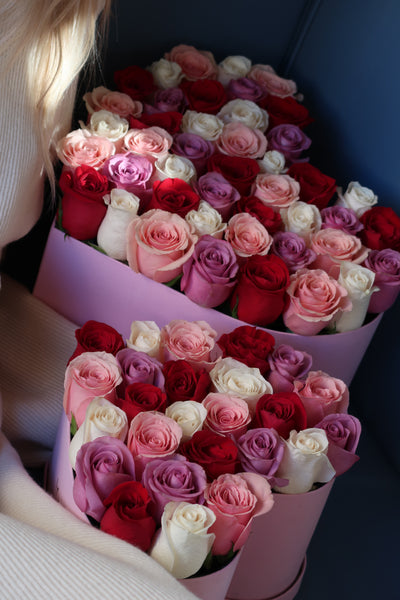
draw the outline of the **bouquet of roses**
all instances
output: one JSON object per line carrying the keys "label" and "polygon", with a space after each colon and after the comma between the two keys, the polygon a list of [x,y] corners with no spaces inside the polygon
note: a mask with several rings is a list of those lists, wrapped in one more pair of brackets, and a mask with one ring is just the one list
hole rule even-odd
{"label": "bouquet of roses", "polygon": [[133,321],[129,339],[125,341],[115,329],[103,323],[89,321],[76,331],[77,346],[67,366],[65,377],[64,408],[71,427],[70,460],[75,473],[73,495],[76,504],[95,526],[146,551],[179,579],[218,569],[229,562],[246,541],[253,518],[273,509],[273,492],[295,494],[309,491],[347,470],[358,458],[355,453],[360,434],[359,420],[348,414],[349,394],[347,386],[340,380],[320,371],[312,371],[312,356],[286,345],[276,346],[272,334],[249,325],[220,336],[204,321],[174,320],[161,329],[152,321]]}

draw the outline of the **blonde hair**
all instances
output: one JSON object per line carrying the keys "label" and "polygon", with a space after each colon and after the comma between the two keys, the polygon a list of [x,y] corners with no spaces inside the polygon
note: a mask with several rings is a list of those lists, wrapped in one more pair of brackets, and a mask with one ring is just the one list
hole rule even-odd
{"label": "blonde hair", "polygon": [[[23,6],[14,0],[2,0],[0,8],[0,19],[5,18],[10,25],[7,33],[0,41],[0,58],[7,66],[4,72],[11,68],[15,60],[23,53],[27,56],[26,74],[28,90],[28,101],[36,129],[43,160],[44,169],[54,191],[54,173],[53,164],[55,155],[54,148],[57,140],[67,132],[71,115],[60,115],[61,102],[70,94],[74,94],[76,78],[88,60],[94,65],[97,55],[97,44],[99,36],[103,33],[109,13],[111,0],[24,0]],[[98,18],[101,13],[100,21],[98,26]],[[71,98],[70,107],[74,103]]]}

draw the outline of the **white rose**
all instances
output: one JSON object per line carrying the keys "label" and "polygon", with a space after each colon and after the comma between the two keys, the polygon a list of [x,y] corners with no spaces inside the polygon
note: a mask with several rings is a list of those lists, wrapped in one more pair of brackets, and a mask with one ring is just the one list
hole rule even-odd
{"label": "white rose", "polygon": [[88,130],[93,135],[104,137],[113,142],[115,142],[123,138],[129,130],[129,124],[127,120],[107,110],[100,110],[93,113],[90,118],[89,126],[85,126],[81,121],[80,123],[81,127]]}
{"label": "white rose", "polygon": [[313,234],[320,230],[322,221],[319,209],[314,205],[306,203],[302,201],[295,201],[292,205],[287,208],[279,210],[286,229],[284,230],[296,233],[308,241],[310,240],[312,234]]}
{"label": "white rose", "polygon": [[356,214],[358,218],[378,202],[378,198],[371,189],[361,186],[359,182],[350,182],[345,193],[342,195],[341,187],[337,189],[338,195],[338,199],[335,204],[341,206],[352,209]]}
{"label": "white rose", "polygon": [[242,398],[247,402],[250,412],[254,413],[256,403],[262,395],[274,393],[270,383],[264,379],[259,369],[250,367],[231,357],[227,357],[221,359],[210,372],[210,376],[215,389],[219,392],[233,395]]}
{"label": "white rose", "polygon": [[127,347],[147,354],[152,357],[159,358],[160,340],[160,329],[154,321],[133,321],[131,325],[131,333],[129,339],[127,339]]}
{"label": "white rose", "polygon": [[97,244],[109,256],[115,259],[123,261],[127,260],[126,239],[126,232],[131,220],[137,215],[140,201],[138,197],[133,194],[122,189],[115,188],[111,190],[110,194],[105,195],[103,199],[108,206],[106,214],[98,230],[97,237]]}
{"label": "white rose", "polygon": [[289,484],[281,488],[274,486],[278,491],[289,494],[304,493],[310,491],[315,483],[325,483],[331,480],[335,475],[335,471],[330,462],[327,456],[328,444],[328,439],[324,430],[317,428],[310,428],[299,432],[292,430],[289,437],[285,442],[284,454],[276,475],[277,478],[284,478],[289,480]]}
{"label": "white rose", "polygon": [[198,135],[206,140],[213,141],[217,140],[220,136],[223,130],[224,124],[217,116],[210,114],[187,110],[184,115],[182,120],[181,127],[182,131],[186,133],[190,133]]}
{"label": "white rose", "polygon": [[152,74],[155,82],[158,87],[164,89],[173,88],[178,86],[183,77],[183,73],[181,68],[178,63],[173,62],[163,58],[152,63],[148,69]]}
{"label": "white rose", "polygon": [[217,238],[221,239],[224,231],[226,228],[227,224],[222,222],[222,215],[207,202],[201,199],[198,209],[189,211],[185,216],[186,221],[193,227],[196,234],[200,237],[203,235],[211,235]]}
{"label": "white rose", "polygon": [[176,422],[181,428],[183,433],[182,440],[183,441],[190,439],[194,433],[202,429],[205,420],[207,416],[207,410],[203,405],[195,401],[187,400],[185,401],[176,401],[166,408],[165,414]]}
{"label": "white rose", "polygon": [[253,129],[260,129],[263,133],[267,129],[269,120],[267,112],[255,103],[249,100],[239,99],[235,99],[226,103],[217,114],[218,118],[225,123],[229,123],[233,121],[238,121]]}
{"label": "white rose", "polygon": [[343,312],[336,323],[336,331],[341,332],[357,329],[362,326],[367,312],[372,292],[378,291],[379,288],[373,286],[375,278],[375,273],[367,268],[349,261],[342,261],[340,265],[340,272],[338,281],[348,292],[348,296],[352,303],[352,307],[351,311]]}
{"label": "white rose", "polygon": [[160,564],[176,578],[183,579],[196,573],[201,567],[210,551],[215,538],[214,533],[206,533],[216,519],[212,510],[202,505],[183,502],[169,502],[165,506],[161,521],[161,528],[156,533],[152,546],[149,551],[150,556]]}
{"label": "white rose", "polygon": [[155,163],[156,174],[156,179],[161,180],[161,181],[167,178],[178,178],[188,183],[192,183],[197,177],[197,172],[191,160],[185,157],[181,157],[173,154],[169,154],[158,159]]}
{"label": "white rose", "polygon": [[261,173],[277,174],[286,173],[285,164],[285,158],[283,154],[276,150],[267,151],[262,159],[257,161],[260,168]]}
{"label": "white rose", "polygon": [[95,439],[106,436],[120,439],[124,442],[128,432],[128,421],[126,413],[103,397],[95,397],[88,406],[86,413],[85,420],[79,428],[72,439],[69,449],[69,456],[72,467],[75,468],[76,457],[77,453],[82,445]]}
{"label": "white rose", "polygon": [[224,86],[228,84],[231,79],[236,79],[241,78],[246,76],[250,70],[252,65],[251,60],[243,56],[239,55],[233,55],[227,57],[219,63],[218,68],[218,79]]}

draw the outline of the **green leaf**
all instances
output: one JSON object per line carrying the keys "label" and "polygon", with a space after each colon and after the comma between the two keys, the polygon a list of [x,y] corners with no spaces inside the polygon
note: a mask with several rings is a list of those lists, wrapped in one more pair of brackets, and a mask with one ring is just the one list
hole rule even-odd
{"label": "green leaf", "polygon": [[235,304],[232,309],[231,312],[232,317],[238,319],[238,312],[239,296],[237,296]]}
{"label": "green leaf", "polygon": [[101,248],[101,247],[96,244],[92,242],[86,242],[87,245],[100,252],[106,255],[108,254]]}
{"label": "green leaf", "polygon": [[179,274],[179,275],[170,281],[165,283],[164,285],[168,286],[166,287],[171,287],[171,288],[175,286],[180,280],[182,278],[182,274]]}
{"label": "green leaf", "polygon": [[70,426],[70,434],[72,438],[76,433],[78,429],[77,423],[75,418],[73,414],[72,415]]}

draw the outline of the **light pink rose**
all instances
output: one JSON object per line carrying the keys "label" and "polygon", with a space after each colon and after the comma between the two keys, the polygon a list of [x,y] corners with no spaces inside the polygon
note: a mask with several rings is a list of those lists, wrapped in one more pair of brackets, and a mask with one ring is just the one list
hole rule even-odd
{"label": "light pink rose", "polygon": [[348,291],[324,271],[319,269],[301,269],[291,276],[291,282],[286,291],[290,301],[283,313],[284,324],[293,332],[302,335],[315,335],[330,324],[341,312],[351,310],[352,304],[348,297]]}
{"label": "light pink rose", "polygon": [[163,362],[170,360],[185,360],[196,367],[200,368],[211,364],[213,366],[215,361],[220,354],[219,349],[216,343],[217,332],[205,321],[188,321],[177,319],[173,320],[161,329],[160,340],[160,350],[163,356]]}
{"label": "light pink rose", "polygon": [[349,402],[349,391],[347,385],[340,379],[335,378],[321,371],[310,371],[305,381],[294,380],[294,389],[301,399],[307,414],[307,428],[313,427],[327,415],[339,413],[347,413]]}
{"label": "light pink rose", "polygon": [[238,213],[231,218],[228,223],[224,234],[225,238],[231,245],[235,253],[241,257],[247,257],[255,255],[266,255],[271,247],[273,239],[269,234],[267,230],[256,217],[254,217],[248,213]]}
{"label": "light pink rose", "polygon": [[251,419],[249,407],[246,401],[241,398],[221,393],[209,393],[201,403],[207,410],[207,416],[204,423],[204,426],[214,432],[223,435],[231,436],[236,440],[246,432]]}
{"label": "light pink rose", "polygon": [[267,140],[264,134],[258,129],[252,129],[246,125],[238,121],[233,121],[224,126],[221,134],[216,143],[217,147],[221,153],[231,156],[256,159],[264,156],[267,148]]}
{"label": "light pink rose", "polygon": [[166,155],[172,144],[173,140],[172,136],[165,130],[160,127],[155,126],[142,129],[130,129],[124,138],[123,147],[125,151],[130,152],[151,158],[157,159]]}
{"label": "light pink rose", "polygon": [[282,174],[259,173],[256,177],[253,187],[252,194],[261,200],[265,205],[277,210],[288,207],[299,199],[300,189],[300,184],[293,178],[288,175]]}
{"label": "light pink rose", "polygon": [[218,68],[212,53],[208,51],[198,50],[194,47],[189,45],[181,44],[172,48],[170,52],[164,54],[164,58],[173,62],[176,62],[181,68],[187,80],[194,81],[200,79],[216,79],[218,72]]}
{"label": "light pink rose", "polygon": [[122,381],[121,371],[117,360],[111,353],[102,352],[84,352],[71,361],[68,365],[65,373],[64,386],[64,393],[63,404],[65,412],[70,420],[74,416],[79,428],[85,420],[86,410],[92,400],[96,397],[102,397],[112,402],[116,397],[116,388]]}
{"label": "light pink rose", "polygon": [[173,214],[159,209],[153,209],[148,211],[141,216],[133,219],[127,229],[127,256],[128,264],[135,272],[139,272],[156,281],[163,283],[172,280],[182,272],[183,264],[189,259],[193,252],[197,237],[193,232],[193,227],[177,214]]}
{"label": "light pink rose", "polygon": [[247,76],[250,79],[257,83],[266,91],[270,94],[283,98],[285,97],[292,96],[297,93],[297,86],[294,81],[280,77],[267,65],[260,65],[258,64],[253,66]]}
{"label": "light pink rose", "polygon": [[87,130],[78,129],[70,132],[57,143],[56,150],[58,157],[64,165],[74,168],[83,165],[91,166],[96,169],[100,169],[106,160],[115,154],[116,150],[115,144],[106,138],[93,135]]}
{"label": "light pink rose", "polygon": [[83,97],[88,113],[91,114],[100,110],[106,110],[125,118],[130,115],[136,118],[140,117],[143,111],[143,104],[139,101],[135,101],[128,96],[127,94],[116,91],[112,91],[103,86],[94,88],[91,92],[87,92]]}
{"label": "light pink rose", "polygon": [[361,264],[368,256],[369,249],[363,246],[359,238],[355,236],[338,229],[326,228],[315,233],[312,237],[310,247],[318,255],[312,265],[313,269],[324,269],[329,273],[333,267],[332,275],[336,277],[335,267],[336,271],[340,266],[339,261],[351,261],[357,264]]}

